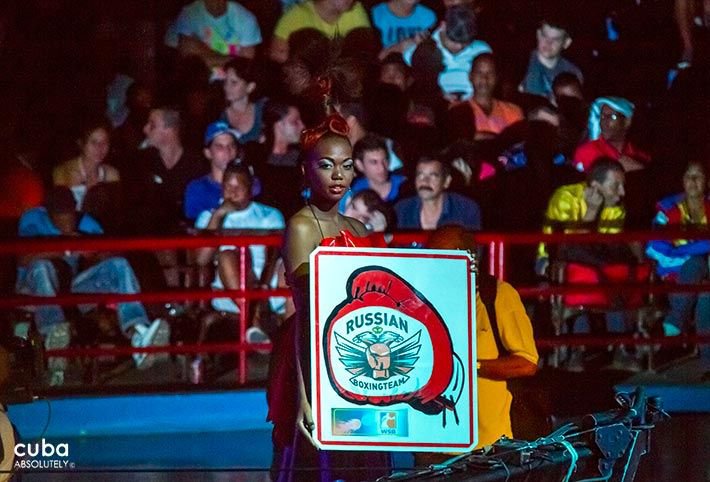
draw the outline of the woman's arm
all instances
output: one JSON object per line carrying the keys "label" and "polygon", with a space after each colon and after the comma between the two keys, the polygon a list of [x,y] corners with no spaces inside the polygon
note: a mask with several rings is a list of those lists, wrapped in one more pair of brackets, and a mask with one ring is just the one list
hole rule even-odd
{"label": "woman's arm", "polygon": [[320,241],[320,236],[310,219],[297,214],[288,221],[287,227],[284,238],[284,244],[283,257],[285,265],[287,279],[293,279],[301,276],[308,275],[308,266],[310,253],[317,247]]}
{"label": "woman's arm", "polygon": [[[285,234],[283,256],[287,278],[294,293],[294,300],[297,304],[297,310],[303,313],[307,313],[309,307],[301,305],[307,300],[301,300],[302,290],[307,290],[309,258],[311,252],[319,244],[320,236],[309,219],[297,214],[289,220]],[[308,319],[303,317],[297,317],[295,348],[296,352],[297,375],[298,389],[298,409],[296,421],[296,427],[306,439],[315,445],[311,435],[313,420],[309,399],[306,389],[305,374],[311,368],[303,365],[308,361],[309,348],[308,344],[310,339]]]}

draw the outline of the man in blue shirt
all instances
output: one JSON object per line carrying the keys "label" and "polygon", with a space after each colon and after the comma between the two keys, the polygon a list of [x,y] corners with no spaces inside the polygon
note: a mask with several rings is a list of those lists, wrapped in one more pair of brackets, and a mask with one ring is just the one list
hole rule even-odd
{"label": "man in blue shirt", "polygon": [[[220,204],[222,197],[222,183],[224,171],[229,164],[233,162],[241,163],[238,140],[240,134],[223,121],[215,121],[208,126],[205,133],[203,154],[210,163],[210,173],[190,181],[185,190],[184,203],[185,217],[190,220],[195,220],[202,212],[216,209]],[[255,183],[252,189],[252,195],[257,196],[261,191],[261,186],[258,179],[254,179]]]}
{"label": "man in blue shirt", "polygon": [[430,157],[423,157],[418,160],[416,167],[415,185],[417,196],[409,197],[398,202],[395,206],[397,217],[397,227],[401,229],[422,230],[431,230],[448,225],[458,225],[468,230],[481,230],[481,219],[480,208],[476,202],[464,196],[447,191],[451,183],[452,179],[448,165],[436,158]]}
{"label": "man in blue shirt", "polygon": [[[140,286],[128,261],[121,257],[100,258],[93,253],[67,251],[34,253],[20,258],[15,292],[26,295],[53,297],[60,293],[62,285],[68,285],[72,293],[114,293],[131,294],[140,292]],[[23,214],[19,221],[18,233],[20,237],[41,237],[95,235],[103,234],[103,230],[97,221],[89,215],[79,215],[72,192],[67,187],[55,187],[48,193],[45,206],[30,209]],[[138,302],[117,303],[117,315],[122,332],[131,339],[133,347],[162,346],[169,344],[170,328],[165,321],[158,319],[151,322],[142,304]],[[66,348],[70,342],[71,328],[61,307],[57,305],[27,307],[33,311],[37,330],[44,336],[46,349]],[[59,386],[63,383],[66,360],[62,358],[49,358],[50,384]],[[134,353],[134,359],[138,368],[146,368],[153,364],[155,357],[142,353]],[[81,305],[80,310],[85,311],[92,309],[91,305]]]}

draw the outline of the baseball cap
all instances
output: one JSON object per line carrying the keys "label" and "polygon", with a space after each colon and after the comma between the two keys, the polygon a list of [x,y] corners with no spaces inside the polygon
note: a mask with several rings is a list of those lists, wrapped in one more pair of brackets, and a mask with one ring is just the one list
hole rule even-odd
{"label": "baseball cap", "polygon": [[216,121],[209,124],[205,132],[204,139],[204,145],[205,147],[209,146],[214,139],[218,136],[226,133],[230,134],[234,137],[235,141],[238,141],[240,137],[240,133],[236,130],[232,128],[229,124],[223,121]]}

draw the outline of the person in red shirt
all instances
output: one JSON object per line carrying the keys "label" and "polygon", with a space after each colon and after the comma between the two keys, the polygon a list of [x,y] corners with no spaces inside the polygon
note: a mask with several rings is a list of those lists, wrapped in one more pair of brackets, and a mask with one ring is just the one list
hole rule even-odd
{"label": "person in red shirt", "polygon": [[600,97],[595,100],[590,108],[588,128],[588,136],[589,140],[578,147],[574,155],[574,165],[576,169],[585,173],[596,159],[602,157],[607,157],[619,161],[626,172],[644,169],[650,161],[650,155],[628,140],[628,132],[632,122],[634,111],[634,104],[626,99],[619,97]]}

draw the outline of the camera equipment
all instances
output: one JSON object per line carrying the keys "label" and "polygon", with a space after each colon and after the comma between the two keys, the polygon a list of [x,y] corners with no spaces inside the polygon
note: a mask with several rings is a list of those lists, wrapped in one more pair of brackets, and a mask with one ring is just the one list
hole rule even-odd
{"label": "camera equipment", "polygon": [[423,470],[381,478],[377,482],[396,481],[443,480],[469,482],[530,480],[541,481],[584,481],[601,480],[613,482],[628,482],[634,479],[641,456],[649,452],[651,431],[658,422],[670,416],[663,411],[661,400],[657,397],[646,397],[640,387],[633,393],[618,393],[616,400],[620,407],[609,411],[591,414],[564,424],[547,436],[534,441],[524,441],[505,438],[500,439],[487,451],[481,450],[457,456],[442,464],[430,466]]}

